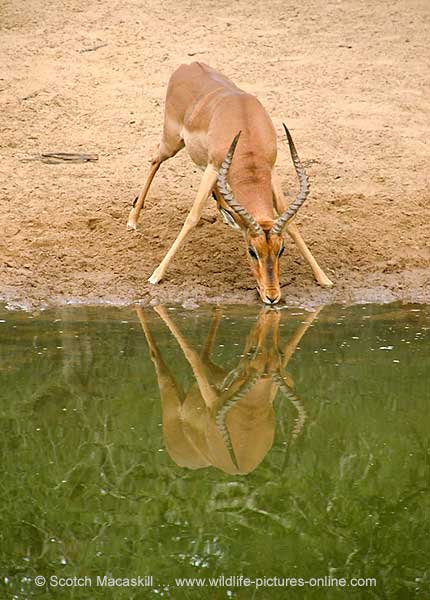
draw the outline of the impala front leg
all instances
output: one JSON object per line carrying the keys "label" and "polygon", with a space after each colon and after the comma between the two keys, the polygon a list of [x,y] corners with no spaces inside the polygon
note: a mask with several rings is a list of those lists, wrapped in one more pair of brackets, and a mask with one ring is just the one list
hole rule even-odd
{"label": "impala front leg", "polygon": [[[286,227],[287,232],[295,242],[301,254],[309,264],[318,283],[324,287],[332,287],[333,283],[326,275],[319,265],[307,246],[300,233],[297,227],[294,223],[290,222]],[[272,171],[272,190],[275,201],[276,210],[280,215],[289,207],[284,197],[278,176],[275,171]]]}
{"label": "impala front leg", "polygon": [[316,261],[303,239],[297,227],[294,223],[289,223],[286,227],[286,231],[291,237],[293,239],[302,255],[307,261],[311,268],[318,283],[323,287],[332,287],[333,283],[327,276]]}
{"label": "impala front leg", "polygon": [[215,405],[218,399],[218,395],[213,383],[210,379],[210,371],[207,367],[207,365],[198,352],[193,348],[182,334],[170,316],[167,310],[162,306],[157,306],[154,309],[166,325],[178,343],[192,370],[200,391],[200,393],[207,407],[211,407]]}
{"label": "impala front leg", "polygon": [[196,198],[192,207],[179,234],[173,244],[160,264],[148,280],[152,284],[158,283],[163,277],[167,268],[169,263],[188,234],[199,222],[205,203],[216,182],[218,173],[212,165],[208,165],[204,173]]}

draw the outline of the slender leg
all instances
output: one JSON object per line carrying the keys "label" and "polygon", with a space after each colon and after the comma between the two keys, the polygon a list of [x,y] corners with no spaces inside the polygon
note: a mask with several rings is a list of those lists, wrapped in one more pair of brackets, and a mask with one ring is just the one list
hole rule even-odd
{"label": "slender leg", "polygon": [[150,349],[150,354],[156,371],[162,405],[163,436],[167,451],[173,460],[179,465],[194,468],[204,467],[210,464],[206,456],[204,444],[196,444],[196,435],[192,433],[201,424],[196,422],[195,414],[185,406],[190,403],[189,398],[178,384],[163,359],[156,345],[155,340],[151,333],[142,308],[138,307],[137,312]]}
{"label": "slender leg", "polygon": [[135,230],[141,209],[143,208],[144,202],[149,189],[154,177],[158,170],[162,162],[158,157],[151,162],[151,166],[144,186],[135,203],[129,215],[127,225],[127,230]]}
{"label": "slender leg", "polygon": [[216,336],[218,330],[222,315],[221,307],[217,305],[213,311],[213,315],[211,324],[210,328],[205,344],[204,348],[201,355],[204,360],[209,360],[212,351]]}
{"label": "slender leg", "polygon": [[[294,223],[290,222],[286,227],[287,232],[295,242],[301,254],[309,264],[318,283],[324,287],[332,287],[333,283],[326,275],[319,265],[307,246],[300,233],[297,227]],[[275,200],[276,207],[279,215],[289,207],[283,195],[279,179],[274,170],[272,172],[272,189]]]}
{"label": "slender leg", "polygon": [[127,230],[135,230],[140,212],[144,205],[144,202],[154,177],[160,167],[161,163],[176,155],[184,146],[184,142],[180,135],[177,123],[173,124],[168,118],[166,114],[162,138],[156,154],[151,162],[151,166],[144,186],[133,206],[130,212],[127,225]]}
{"label": "slender leg", "polygon": [[326,275],[317,262],[306,245],[297,227],[294,223],[291,223],[286,226],[286,230],[296,244],[299,250],[310,266],[318,283],[324,287],[332,287],[333,283]]}
{"label": "slender leg", "polygon": [[208,165],[205,171],[194,203],[179,234],[173,244],[160,264],[150,277],[148,281],[153,284],[158,283],[163,277],[167,268],[169,263],[192,228],[196,226],[199,220],[206,201],[217,179],[217,172],[212,165]]}
{"label": "slender leg", "polygon": [[199,353],[193,349],[169,315],[168,311],[163,306],[159,305],[153,308],[166,325],[176,340],[182,351],[186,359],[190,365],[199,388],[202,397],[207,407],[210,408],[215,405],[218,399],[218,395],[210,378],[210,371]]}
{"label": "slender leg", "polygon": [[157,377],[162,401],[167,406],[167,413],[171,416],[179,411],[185,398],[185,394],[176,381],[171,373],[158,349],[154,338],[150,330],[143,309],[137,306],[136,311],[138,316],[150,350],[150,356],[156,370]]}
{"label": "slender leg", "polygon": [[286,369],[287,365],[294,354],[301,340],[314,320],[317,318],[323,307],[318,307],[311,313],[307,314],[304,320],[297,329],[288,341],[285,346],[282,352],[282,368]]}

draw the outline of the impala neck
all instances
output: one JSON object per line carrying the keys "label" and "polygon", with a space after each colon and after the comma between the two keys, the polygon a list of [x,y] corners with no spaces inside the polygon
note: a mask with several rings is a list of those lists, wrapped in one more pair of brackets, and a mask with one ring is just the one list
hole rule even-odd
{"label": "impala neck", "polygon": [[235,198],[239,204],[245,208],[258,222],[271,223],[275,218],[273,204],[271,181],[271,169],[269,165],[258,166],[254,157],[249,155],[244,157],[236,156],[229,173],[229,183]]}

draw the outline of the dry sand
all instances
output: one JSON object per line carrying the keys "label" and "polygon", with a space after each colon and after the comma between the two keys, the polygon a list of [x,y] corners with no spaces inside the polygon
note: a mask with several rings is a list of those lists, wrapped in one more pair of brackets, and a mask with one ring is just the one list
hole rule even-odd
{"label": "dry sand", "polygon": [[[127,213],[143,182],[150,158],[161,134],[165,88],[170,75],[180,63],[201,60],[222,71],[243,88],[259,97],[273,119],[279,135],[278,169],[286,196],[293,200],[298,188],[281,125],[286,120],[312,182],[312,194],[296,220],[309,246],[336,286],[330,290],[321,290],[290,241],[283,262],[282,285],[287,304],[372,301],[430,301],[429,137],[430,123],[430,88],[429,75],[430,5],[428,0],[337,0],[201,2],[185,0],[66,0],[56,4],[46,0],[0,1],[0,232],[0,297],[7,302],[28,305],[71,302],[184,302],[190,306],[202,302],[258,302],[241,237],[223,224],[211,200],[201,222],[175,258],[163,283],[153,287],[146,281],[175,238],[194,199],[200,174],[184,151],[163,165],[155,180],[136,233],[126,232]],[[28,158],[49,151],[98,153],[98,162],[82,164],[45,164]]]}

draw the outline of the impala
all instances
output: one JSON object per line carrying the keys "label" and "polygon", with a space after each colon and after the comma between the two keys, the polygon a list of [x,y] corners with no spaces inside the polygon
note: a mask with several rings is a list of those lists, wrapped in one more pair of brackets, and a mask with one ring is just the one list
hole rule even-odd
{"label": "impala", "polygon": [[289,207],[284,197],[274,168],[277,154],[276,131],[269,116],[256,97],[243,91],[227,78],[207,65],[196,62],[189,65],[182,65],[174,72],[169,81],[166,98],[163,135],[157,153],[153,159],[144,187],[135,201],[128,220],[127,229],[135,229],[140,212],[153,179],[162,162],[172,157],[185,146],[194,163],[205,170],[193,205],[179,234],[164,258],[148,280],[154,284],[162,279],[171,260],[190,231],[198,223],[208,197],[213,194],[222,217],[227,224],[243,233],[250,263],[261,299],[267,304],[276,304],[281,298],[279,275],[279,260],[284,251],[284,231],[290,235],[309,264],[318,283],[329,288],[332,283],[317,263],[292,220],[308,196],[309,188],[308,179],[287,127],[284,125],[294,166],[300,183],[300,191],[294,202]]}
{"label": "impala", "polygon": [[152,330],[154,320],[140,306],[136,310],[149,347],[151,359],[156,371],[162,407],[163,436],[168,454],[178,465],[194,469],[206,467],[212,465],[228,473],[249,473],[257,467],[272,447],[275,435],[275,398],[287,400],[295,410],[296,416],[290,428],[288,445],[292,444],[302,432],[307,417],[304,405],[294,391],[294,383],[286,368],[301,340],[320,312],[320,308],[308,314],[288,340],[281,345],[280,327],[282,312],[263,307],[247,336],[244,348],[235,367],[227,369],[212,361],[212,354],[223,310],[216,306],[203,350],[196,348],[165,307],[158,305],[154,309],[170,333],[168,346],[172,349],[176,345],[191,368],[195,381],[185,389],[177,368],[178,361],[167,361],[158,345],[158,338]]}

